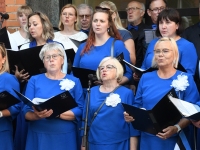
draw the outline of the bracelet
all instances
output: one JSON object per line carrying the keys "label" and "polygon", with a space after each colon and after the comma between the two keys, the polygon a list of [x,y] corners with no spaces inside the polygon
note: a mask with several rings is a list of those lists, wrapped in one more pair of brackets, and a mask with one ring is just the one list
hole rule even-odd
{"label": "bracelet", "polygon": [[173,126],[177,127],[178,131],[177,129],[177,133],[180,132],[181,128],[178,124],[177,124]]}

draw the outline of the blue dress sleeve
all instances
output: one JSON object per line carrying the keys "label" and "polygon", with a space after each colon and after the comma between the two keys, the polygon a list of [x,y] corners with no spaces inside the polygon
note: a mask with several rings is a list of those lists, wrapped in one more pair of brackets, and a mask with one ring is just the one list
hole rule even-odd
{"label": "blue dress sleeve", "polygon": [[[130,63],[130,55],[128,51],[125,47],[124,43],[122,41],[118,40],[116,41],[115,42],[114,47],[115,57],[116,57],[122,53],[122,51],[124,55],[124,59],[128,62]],[[132,71],[126,64],[126,72],[124,72],[124,76],[126,76],[130,81],[132,77]]]}
{"label": "blue dress sleeve", "polygon": [[70,110],[74,113],[74,114],[77,121],[80,121],[82,118],[83,109],[84,101],[83,90],[79,79],[77,78],[74,89],[73,90],[74,100],[75,98],[77,105],[78,103],[78,106]]}
{"label": "blue dress sleeve", "polygon": [[[5,90],[17,98],[18,98],[18,97],[14,91],[12,90],[14,89],[19,92],[20,90],[19,83],[16,77],[12,75],[8,74],[8,76],[6,76],[5,82],[6,80],[5,86]],[[8,109],[11,114],[12,118],[15,118],[20,111],[21,110],[21,106],[19,102],[18,104],[16,104],[8,108]]]}
{"label": "blue dress sleeve", "polygon": [[81,53],[86,43],[84,43],[80,45],[75,55],[74,62],[73,63],[73,67],[80,67],[80,65]]}
{"label": "blue dress sleeve", "polygon": [[189,42],[190,41],[184,40],[182,42],[181,41],[179,46],[179,41],[177,42],[179,49],[179,56],[180,54],[179,59],[180,59],[179,61],[186,70],[188,74],[189,73],[193,75],[195,74],[195,73],[197,62],[198,56],[197,58],[196,47],[195,49],[194,44]]}
{"label": "blue dress sleeve", "polygon": [[142,95],[143,94],[142,87],[144,79],[145,74],[143,74],[139,82],[136,94],[134,104],[133,105],[137,107],[142,107],[143,106]]}

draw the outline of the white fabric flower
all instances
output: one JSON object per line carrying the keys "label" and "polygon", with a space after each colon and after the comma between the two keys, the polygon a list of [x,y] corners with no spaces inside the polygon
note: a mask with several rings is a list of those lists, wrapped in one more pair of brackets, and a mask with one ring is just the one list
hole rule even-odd
{"label": "white fabric flower", "polygon": [[105,102],[107,106],[109,106],[116,107],[118,103],[122,102],[121,101],[120,96],[117,94],[112,93],[106,98],[106,102]]}
{"label": "white fabric flower", "polygon": [[175,88],[176,91],[182,91],[186,90],[187,86],[189,86],[188,80],[188,76],[184,75],[178,75],[176,80],[173,80],[170,86]]}
{"label": "white fabric flower", "polygon": [[69,90],[73,88],[75,84],[74,81],[67,79],[62,79],[59,85],[61,86],[60,89],[63,90],[69,91]]}

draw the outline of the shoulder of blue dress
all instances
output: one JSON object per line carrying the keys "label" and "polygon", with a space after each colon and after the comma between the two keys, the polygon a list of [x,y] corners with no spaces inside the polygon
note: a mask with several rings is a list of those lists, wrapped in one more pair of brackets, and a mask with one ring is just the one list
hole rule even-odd
{"label": "shoulder of blue dress", "polygon": [[37,45],[37,44],[36,40],[34,40],[29,43],[29,48],[36,47]]}

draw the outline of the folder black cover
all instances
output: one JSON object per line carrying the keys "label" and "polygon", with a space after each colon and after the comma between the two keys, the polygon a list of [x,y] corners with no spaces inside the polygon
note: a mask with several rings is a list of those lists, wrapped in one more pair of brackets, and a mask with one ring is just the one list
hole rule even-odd
{"label": "folder black cover", "polygon": [[65,52],[66,53],[68,62],[72,62],[70,63],[73,64],[75,55],[75,53],[74,49],[66,49]]}
{"label": "folder black cover", "polygon": [[11,49],[11,45],[10,42],[7,31],[6,27],[5,27],[1,29],[0,32],[0,42],[4,43],[5,47],[5,48],[10,49]]}
{"label": "folder black cover", "polygon": [[22,94],[14,90],[16,93],[21,99],[24,103],[25,104],[31,107],[34,106],[36,110],[41,111],[47,109],[47,110],[51,109],[53,110],[53,114],[49,117],[46,119],[50,119],[54,118],[60,114],[71,109],[78,106],[74,99],[69,92],[70,91],[66,91],[53,97],[52,97],[46,101],[40,104],[35,104],[29,99]]}
{"label": "folder black cover", "polygon": [[87,39],[80,41],[70,38],[69,39],[76,45],[77,49],[80,45],[81,44],[85,42],[86,42]]}
{"label": "folder black cover", "polygon": [[154,29],[144,29],[145,36],[145,40],[148,45],[153,39],[157,38],[156,34],[156,30]]}
{"label": "folder black cover", "polygon": [[28,72],[30,76],[31,76],[46,72],[46,70],[42,61],[39,57],[39,55],[40,51],[43,46],[38,46],[36,47],[30,48],[23,50],[17,51],[7,50],[8,55],[8,59],[10,68],[10,70],[15,70],[15,66],[16,64],[19,68],[19,70],[24,69],[25,69],[25,72]]}
{"label": "folder black cover", "polygon": [[83,88],[88,88],[88,83],[89,79],[88,75],[91,74],[94,76],[94,81],[90,84],[92,84],[91,87],[94,86],[96,86],[92,83],[98,79],[96,78],[95,80],[96,75],[96,71],[88,69],[73,67],[72,66],[73,75],[78,78],[79,78],[80,81]]}
{"label": "folder black cover", "polygon": [[186,118],[191,120],[198,121],[200,120],[200,107],[198,105],[194,104],[191,103],[177,98],[175,98],[169,95],[170,96],[168,96],[170,100],[179,111],[182,116]]}
{"label": "folder black cover", "polygon": [[20,102],[20,100],[19,100],[11,94],[9,92],[5,91],[1,92],[0,93],[0,110],[3,110],[9,108],[11,106],[16,104]]}
{"label": "folder black cover", "polygon": [[172,126],[178,123],[182,117],[182,116],[179,112],[176,107],[174,107],[173,103],[169,100],[168,95],[173,95],[171,96],[176,97],[176,94],[174,89],[171,89],[151,110],[145,110],[137,107],[122,103],[123,106],[126,112],[136,120],[132,122],[131,122],[134,128],[141,131],[156,135],[158,132],[162,132],[163,129],[169,126]]}
{"label": "folder black cover", "polygon": [[124,56],[122,52],[121,54],[116,57],[117,59],[121,64],[124,70],[124,72],[126,72],[126,68],[125,64],[123,60],[124,60]]}

